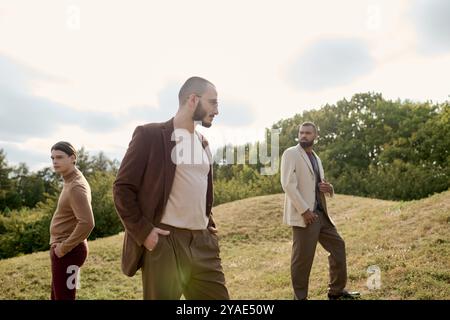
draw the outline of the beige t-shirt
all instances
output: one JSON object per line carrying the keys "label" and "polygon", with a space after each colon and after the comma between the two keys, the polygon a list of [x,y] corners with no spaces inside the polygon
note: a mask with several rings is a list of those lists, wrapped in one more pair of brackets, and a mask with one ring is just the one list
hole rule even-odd
{"label": "beige t-shirt", "polygon": [[67,253],[87,238],[94,227],[94,218],[91,205],[91,190],[87,181],[79,170],[76,167],[73,172],[64,177],[64,185],[61,193],[59,197],[57,208],[53,216],[50,226],[50,244],[57,243],[62,243],[61,250],[63,254]]}
{"label": "beige t-shirt", "polygon": [[193,230],[202,230],[207,228],[209,218],[206,215],[206,195],[207,191],[208,175],[210,168],[210,161],[207,153],[202,146],[200,139],[197,134],[184,133],[180,142],[176,144],[175,151],[177,156],[174,160],[177,164],[173,185],[169,197],[161,222],[175,227]]}

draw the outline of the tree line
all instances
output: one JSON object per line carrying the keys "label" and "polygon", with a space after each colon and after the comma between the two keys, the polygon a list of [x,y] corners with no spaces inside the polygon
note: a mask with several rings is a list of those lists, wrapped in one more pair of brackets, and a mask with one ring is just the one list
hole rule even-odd
{"label": "tree line", "polygon": [[[279,130],[279,156],[289,147],[297,144],[298,125],[305,121],[314,121],[320,130],[315,150],[322,159],[327,180],[333,184],[337,193],[394,200],[406,200],[419,199],[448,189],[450,185],[450,107],[448,102],[441,103],[385,100],[380,93],[368,93],[354,94],[350,100],[343,99],[334,104],[297,114],[290,118],[280,120],[265,130],[269,136],[272,128]],[[10,167],[4,151],[0,149],[0,258],[11,257],[21,253],[27,253],[48,249],[49,229],[50,220],[56,208],[57,198],[62,186],[62,180],[48,167],[32,173],[24,163]],[[255,164],[249,164],[249,150],[261,148],[260,141],[240,146],[231,146],[237,161],[237,148],[244,148],[246,160],[244,164],[225,165],[221,162],[214,162],[214,205],[249,197],[282,192],[278,172],[273,175],[260,175],[261,169],[265,164],[259,161]],[[111,160],[101,153],[91,156],[83,147],[78,153],[77,165],[91,185],[93,209],[96,225],[90,239],[116,234],[124,229],[115,211],[112,195],[112,187],[119,165],[118,160]],[[226,155],[217,152],[214,159],[223,159]],[[270,137],[267,146],[270,151]]]}

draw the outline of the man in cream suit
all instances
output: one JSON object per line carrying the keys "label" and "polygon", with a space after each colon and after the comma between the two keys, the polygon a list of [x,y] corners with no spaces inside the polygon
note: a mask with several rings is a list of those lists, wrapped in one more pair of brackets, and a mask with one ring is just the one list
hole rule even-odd
{"label": "man in cream suit", "polygon": [[299,144],[289,148],[283,153],[281,163],[281,182],[285,195],[284,213],[283,222],[293,228],[293,244],[291,262],[291,276],[295,299],[307,299],[309,278],[317,244],[319,242],[329,254],[330,281],[328,291],[328,299],[353,299],[360,294],[356,292],[349,292],[345,290],[347,279],[345,243],[337,231],[334,223],[328,214],[325,195],[333,196],[334,192],[333,186],[324,179],[324,170],[320,159],[313,150],[314,141],[317,137],[317,129],[314,123],[306,122],[299,126],[298,140]]}

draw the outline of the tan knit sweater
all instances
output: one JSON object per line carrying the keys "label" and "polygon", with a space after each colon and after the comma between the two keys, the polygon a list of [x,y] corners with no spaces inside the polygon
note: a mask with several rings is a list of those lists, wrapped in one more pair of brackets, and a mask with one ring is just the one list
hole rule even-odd
{"label": "tan knit sweater", "polygon": [[50,244],[57,243],[62,243],[61,250],[63,254],[67,253],[88,237],[94,227],[94,218],[91,205],[91,192],[90,187],[87,181],[79,170],[76,167],[75,170],[66,176],[64,176],[64,185],[59,198],[58,204],[50,225]]}

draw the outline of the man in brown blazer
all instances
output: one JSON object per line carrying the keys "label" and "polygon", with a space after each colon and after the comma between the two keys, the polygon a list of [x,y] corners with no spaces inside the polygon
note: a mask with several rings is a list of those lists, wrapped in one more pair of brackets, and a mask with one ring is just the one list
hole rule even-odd
{"label": "man in brown blazer", "polygon": [[142,275],[144,299],[180,299],[182,294],[187,299],[229,299],[219,253],[219,246],[211,211],[213,202],[212,159],[208,143],[195,129],[197,122],[209,128],[218,112],[217,90],[212,83],[200,77],[192,77],[187,80],[181,88],[179,94],[179,108],[174,118],[164,123],[150,123],[136,128],[116,178],[113,190],[115,206],[125,229],[125,234],[122,257],[122,271],[129,276],[133,276],[138,269],[142,269]]}
{"label": "man in brown blazer", "polygon": [[306,122],[299,126],[298,140],[299,144],[286,150],[282,155],[281,166],[281,182],[285,195],[284,214],[283,221],[293,229],[293,244],[291,262],[291,276],[295,299],[307,300],[309,277],[318,241],[329,253],[330,281],[328,291],[328,299],[353,299],[360,295],[356,292],[349,292],[345,290],[347,279],[345,244],[328,213],[325,194],[333,196],[334,192],[333,186],[324,179],[324,170],[320,159],[313,149],[314,142],[317,137],[317,129],[314,123]]}

